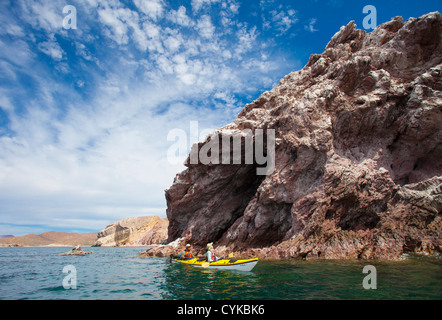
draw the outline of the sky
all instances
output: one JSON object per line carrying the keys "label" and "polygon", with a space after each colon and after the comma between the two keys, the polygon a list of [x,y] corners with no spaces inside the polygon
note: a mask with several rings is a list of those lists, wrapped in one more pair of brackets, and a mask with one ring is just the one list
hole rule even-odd
{"label": "sky", "polygon": [[[178,129],[188,133],[187,152],[196,140],[203,138],[202,129],[216,129],[233,121],[244,106],[275,86],[288,73],[299,70],[307,63],[310,54],[321,53],[332,36],[352,19],[363,30],[363,21],[371,12],[362,12],[366,4],[376,7],[376,24],[388,21],[394,16],[417,17],[432,11],[441,11],[441,1],[372,1],[320,0],[289,1],[191,0],[181,1],[147,0],[0,0],[0,234],[21,235],[48,231],[97,232],[109,224],[124,218],[147,215],[167,216],[164,190],[170,187],[176,174],[185,168],[181,161],[169,161],[168,152],[174,143],[170,133]],[[192,123],[198,125],[201,137],[191,136],[190,129]]]}

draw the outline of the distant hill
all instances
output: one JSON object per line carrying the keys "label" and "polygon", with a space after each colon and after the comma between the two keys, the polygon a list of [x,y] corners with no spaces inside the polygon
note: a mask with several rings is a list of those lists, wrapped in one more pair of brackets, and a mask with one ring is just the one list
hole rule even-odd
{"label": "distant hill", "polygon": [[0,238],[0,246],[18,245],[27,246],[74,246],[79,244],[85,246],[94,244],[97,238],[97,233],[74,233],[60,232],[50,231],[38,235],[34,234],[30,234],[22,236],[2,238]]}
{"label": "distant hill", "polygon": [[0,235],[0,239],[9,238],[14,237],[14,235]]}

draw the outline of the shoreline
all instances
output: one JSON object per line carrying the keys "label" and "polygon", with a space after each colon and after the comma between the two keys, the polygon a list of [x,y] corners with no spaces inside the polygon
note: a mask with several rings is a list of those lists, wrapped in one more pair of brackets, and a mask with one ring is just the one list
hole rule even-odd
{"label": "shoreline", "polygon": [[[395,262],[414,261],[419,258],[442,259],[442,254],[438,252],[431,254],[424,252],[404,252],[394,259],[388,258],[374,258],[368,259],[358,258],[351,256],[344,258],[316,258],[294,257],[273,257],[257,256],[260,261],[274,262],[283,261],[302,261],[306,262],[317,261],[350,261],[357,262],[355,261],[366,262],[370,261],[373,262]],[[148,254],[148,251],[161,245],[138,246],[132,245],[127,246],[104,246],[104,248],[146,248],[146,250],[138,253],[135,257],[146,258],[169,258],[169,255],[156,255]],[[14,247],[4,246],[0,246],[0,248],[71,248],[76,246],[66,245],[47,245],[43,246],[20,246]],[[244,252],[234,252],[234,257],[241,258],[251,258]],[[92,245],[84,245],[83,248],[92,248],[97,247]],[[203,256],[199,251],[195,256]]]}
{"label": "shoreline", "polygon": [[[343,258],[327,258],[307,257],[309,258],[299,256],[293,257],[288,256],[284,257],[278,256],[270,256],[250,255],[245,252],[238,251],[240,252],[233,252],[233,258],[242,259],[250,258],[255,257],[262,261],[276,262],[277,261],[307,261],[305,262],[314,261],[361,261],[384,262],[399,262],[408,261],[413,259],[419,258],[442,259],[442,254],[438,252],[432,254],[425,252],[405,252],[401,253],[398,257],[392,258],[383,257],[375,258],[361,258],[350,256]],[[161,255],[149,254],[150,249],[139,253],[136,257],[145,258],[169,258],[169,255]],[[195,252],[195,257],[203,257],[204,255],[199,252]]]}

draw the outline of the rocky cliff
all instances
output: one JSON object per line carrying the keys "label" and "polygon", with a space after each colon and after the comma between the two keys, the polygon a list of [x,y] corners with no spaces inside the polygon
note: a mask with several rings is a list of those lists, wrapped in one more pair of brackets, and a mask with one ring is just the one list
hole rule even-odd
{"label": "rocky cliff", "polygon": [[[275,129],[275,169],[269,174],[261,176],[256,174],[257,162],[245,164],[244,154],[241,164],[229,165],[217,161],[207,164],[187,164],[187,169],[177,175],[172,186],[166,192],[169,222],[168,241],[174,243],[149,251],[146,255],[167,255],[185,242],[191,242],[198,249],[213,241],[219,252],[231,250],[268,258],[396,258],[405,251],[430,252],[441,251],[442,171],[442,17],[436,12],[404,21],[399,16],[381,25],[370,33],[357,29],[353,21],[342,27],[332,38],[322,54],[313,54],[303,69],[285,76],[273,90],[264,93],[255,101],[245,106],[234,122],[216,131],[220,136],[235,136],[251,128],[255,142],[257,129]],[[193,146],[199,150],[212,140],[213,136]]]}
{"label": "rocky cliff", "polygon": [[140,217],[133,217],[120,220],[109,225],[104,229],[98,233],[96,242],[95,242],[94,246],[141,246],[155,244],[159,244],[167,239],[168,220],[155,216],[142,216]]}

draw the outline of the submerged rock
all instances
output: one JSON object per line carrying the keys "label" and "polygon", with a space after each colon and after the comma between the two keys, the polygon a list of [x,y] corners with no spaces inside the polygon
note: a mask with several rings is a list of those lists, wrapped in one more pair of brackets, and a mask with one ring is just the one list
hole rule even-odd
{"label": "submerged rock", "polygon": [[[313,54],[303,69],[285,76],[273,90],[264,93],[255,101],[245,106],[234,122],[216,131],[221,135],[231,136],[250,128],[256,140],[256,129],[274,129],[276,135],[274,171],[264,176],[256,175],[257,162],[228,165],[217,161],[207,164],[187,164],[187,169],[177,175],[172,186],[166,190],[167,214],[169,219],[168,242],[180,239],[181,247],[186,241],[202,250],[207,242],[213,242],[220,252],[229,250],[269,258],[375,258],[398,259],[403,252],[441,251],[442,217],[442,16],[437,12],[404,21],[399,16],[379,26],[370,33],[360,30],[351,22],[334,35],[322,54]],[[146,255],[166,255],[177,250],[176,244],[150,250]],[[211,141],[212,136],[194,146],[199,149]]]}

